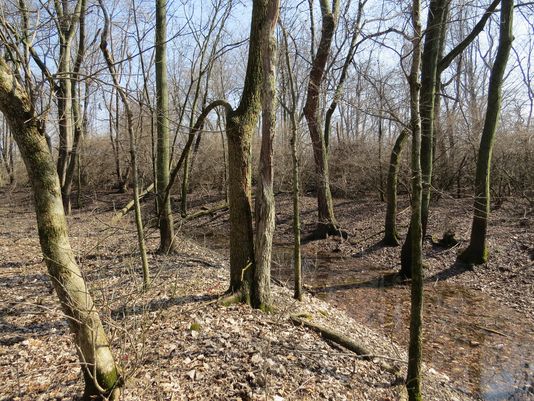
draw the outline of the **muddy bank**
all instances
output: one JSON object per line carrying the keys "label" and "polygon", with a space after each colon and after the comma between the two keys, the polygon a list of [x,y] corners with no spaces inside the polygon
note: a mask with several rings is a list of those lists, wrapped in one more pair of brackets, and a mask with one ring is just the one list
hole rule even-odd
{"label": "muddy bank", "polygon": [[[509,202],[493,212],[490,223],[489,242],[492,255],[487,265],[470,269],[454,264],[456,255],[468,239],[471,213],[471,200],[446,199],[432,206],[429,231],[438,239],[447,230],[453,230],[461,242],[456,248],[448,249],[433,245],[429,238],[425,243],[425,361],[433,368],[446,374],[460,391],[488,400],[526,400],[534,398],[534,325],[533,284],[534,280],[532,216],[527,213],[527,205]],[[402,282],[394,275],[398,270],[400,248],[383,248],[380,243],[384,205],[374,200],[360,201],[336,200],[337,216],[342,225],[351,235],[348,241],[333,239],[308,243],[303,246],[304,282],[311,294],[346,312],[351,318],[374,329],[406,350],[408,342],[409,283]],[[286,196],[278,196],[277,201],[277,228],[275,252],[273,259],[273,276],[292,287],[291,218],[291,200]],[[227,245],[227,215],[217,213],[184,228],[200,242],[225,252]],[[315,199],[305,197],[302,201],[304,230],[313,231]],[[400,233],[405,232],[409,217],[406,201],[399,217]]]}

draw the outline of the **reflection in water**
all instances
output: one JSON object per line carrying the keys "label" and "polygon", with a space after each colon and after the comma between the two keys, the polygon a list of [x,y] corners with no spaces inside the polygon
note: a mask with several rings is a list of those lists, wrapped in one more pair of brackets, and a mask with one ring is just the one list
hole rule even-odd
{"label": "reflection in water", "polygon": [[[502,306],[482,292],[443,281],[437,281],[425,284],[425,297],[424,360],[437,370],[447,375],[460,391],[480,396],[487,401],[507,400],[512,401],[534,400],[534,326],[529,318],[514,310]],[[384,334],[403,347],[407,347],[409,336],[409,285],[401,283],[393,271],[374,266],[365,265],[361,259],[340,256],[335,254],[318,254],[302,258],[304,284],[315,295],[344,310],[351,316]],[[275,246],[273,254],[272,276],[290,287],[293,283],[292,247]],[[224,250],[228,247],[226,238],[204,238],[202,242],[207,246]]]}
{"label": "reflection in water", "polygon": [[[509,400],[533,400],[534,362],[533,325],[528,323],[529,319],[516,311],[502,306],[480,291],[441,281],[426,284],[425,292],[425,361],[450,378],[462,392],[479,395],[486,401]],[[317,296],[348,312],[353,317],[380,331],[402,346],[407,346],[409,321],[409,286],[402,283],[393,271],[366,265],[360,259],[320,253],[303,259],[304,284]],[[292,248],[277,247],[273,256],[272,276],[292,286]]]}

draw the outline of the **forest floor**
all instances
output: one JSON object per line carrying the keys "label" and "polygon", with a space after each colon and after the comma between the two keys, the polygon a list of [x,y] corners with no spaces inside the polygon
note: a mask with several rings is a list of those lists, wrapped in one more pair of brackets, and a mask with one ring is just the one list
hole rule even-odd
{"label": "forest floor", "polygon": [[[228,230],[228,212],[220,211],[183,224],[177,234],[177,254],[166,256],[148,255],[154,284],[143,293],[135,230],[129,215],[116,224],[110,223],[115,209],[122,207],[128,199],[126,195],[102,194],[84,198],[84,209],[74,211],[68,222],[72,244],[110,335],[114,352],[126,376],[124,400],[400,400],[406,395],[402,383],[405,372],[409,286],[388,276],[397,268],[399,248],[383,248],[378,244],[384,205],[370,199],[364,201],[340,200],[335,203],[340,223],[351,235],[348,241],[331,239],[304,244],[305,277],[309,291],[304,302],[293,301],[290,289],[273,284],[274,312],[266,314],[241,305],[222,306],[218,301],[228,286],[228,265],[224,243]],[[492,216],[489,233],[492,258],[487,266],[466,270],[453,264],[456,249],[446,250],[426,245],[427,298],[436,301],[426,306],[426,354],[433,354],[424,367],[425,400],[531,399],[534,328],[532,215],[526,215],[520,206],[506,203]],[[23,190],[0,193],[0,400],[69,400],[82,393],[82,380],[75,349],[42,261],[30,193]],[[446,200],[433,207],[430,232],[441,233],[446,228],[455,228],[458,239],[467,239],[470,211],[468,203]],[[281,281],[287,281],[287,251],[291,242],[291,199],[284,194],[278,198],[275,275]],[[369,362],[325,340],[314,332],[291,323],[289,317],[296,314],[309,317],[315,322],[335,329],[370,350],[374,357]],[[492,358],[509,363],[508,376],[524,375],[527,381],[513,381],[513,392],[497,384],[509,377],[504,374],[493,382],[491,367],[500,368]],[[315,202],[311,197],[302,199],[304,232],[313,228]],[[157,249],[157,231],[147,233],[149,249]],[[404,233],[409,213],[400,214],[400,229]],[[485,389],[496,383],[503,396]],[[457,372],[471,370],[475,372],[466,379]],[[470,383],[478,371],[479,389]],[[473,354],[480,362],[471,367]],[[441,293],[442,283],[451,288]],[[493,348],[497,353],[481,352]],[[441,360],[455,361],[442,365]]]}

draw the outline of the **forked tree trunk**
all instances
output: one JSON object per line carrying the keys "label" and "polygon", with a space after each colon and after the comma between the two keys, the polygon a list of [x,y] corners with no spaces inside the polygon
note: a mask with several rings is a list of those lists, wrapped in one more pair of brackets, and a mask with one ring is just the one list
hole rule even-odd
{"label": "forked tree trunk", "polygon": [[243,301],[250,303],[255,277],[256,264],[254,254],[254,242],[252,224],[251,189],[251,138],[256,125],[261,106],[261,92],[264,78],[263,55],[265,48],[264,40],[272,35],[278,18],[279,0],[254,0],[253,5],[247,68],[243,92],[237,110],[227,109],[227,124],[229,179],[230,235],[230,291],[238,294]]}
{"label": "forked tree trunk", "polygon": [[407,138],[411,131],[406,127],[399,135],[396,140],[390,156],[390,161],[387,182],[386,197],[387,205],[385,221],[385,234],[383,240],[383,244],[387,246],[399,246],[399,240],[396,226],[397,208],[397,191],[398,173],[400,161],[400,156]]}
{"label": "forked tree trunk", "polygon": [[167,0],[156,0],[156,56],[155,60],[156,72],[157,108],[157,170],[156,185],[158,217],[159,221],[160,242],[158,252],[165,254],[173,251],[174,247],[174,228],[170,197],[166,195],[166,189],[169,183],[170,172],[169,125],[169,113],[168,96],[166,50],[166,8]]}
{"label": "forked tree trunk", "polygon": [[497,125],[501,109],[501,98],[503,79],[513,39],[512,29],[513,11],[514,5],[513,0],[501,0],[500,34],[497,54],[491,72],[489,84],[487,110],[478,154],[475,183],[474,215],[469,246],[457,257],[460,261],[471,264],[481,264],[486,263],[489,255],[486,242],[486,238],[490,206],[490,181],[491,159]]}
{"label": "forked tree trunk", "polygon": [[312,63],[312,69],[310,73],[306,102],[303,110],[311,137],[315,163],[316,181],[318,205],[318,223],[315,237],[323,237],[327,235],[335,235],[340,233],[337,224],[334,213],[330,186],[327,149],[319,115],[319,108],[320,88],[323,81],[325,69],[336,27],[339,7],[339,0],[334,0],[331,6],[329,0],[320,0],[322,19],[322,27],[320,43]]}
{"label": "forked tree trunk", "polygon": [[412,140],[411,162],[412,170],[412,192],[410,228],[412,232],[411,253],[411,270],[412,274],[411,293],[410,332],[408,369],[406,383],[409,401],[422,401],[421,389],[422,341],[423,311],[423,283],[422,260],[422,224],[421,219],[422,197],[421,148],[420,90],[419,71],[421,60],[421,38],[422,32],[420,18],[420,0],[413,0],[412,7],[412,18],[414,30],[412,42],[413,43],[412,64],[409,78],[410,94],[410,105]]}
{"label": "forked tree trunk", "polygon": [[78,48],[72,76],[70,100],[71,106],[71,112],[73,131],[73,141],[71,150],[68,156],[66,170],[65,178],[62,184],[62,195],[65,214],[71,214],[71,200],[72,186],[75,174],[75,171],[78,160],[78,156],[84,131],[83,117],[80,106],[78,86],[80,69],[85,55],[85,24],[86,0],[81,0],[81,4],[79,12],[79,33]]}
{"label": "forked tree trunk", "polygon": [[[75,122],[75,117],[73,113],[73,86],[72,88],[73,72],[75,76],[77,72],[72,70],[71,53],[72,43],[78,22],[85,12],[85,0],[78,0],[72,12],[69,11],[69,2],[55,2],[55,10],[57,14],[58,25],[59,50],[60,48],[57,74],[60,78],[56,93],[58,97],[57,101],[59,134],[59,151],[57,165],[57,169],[61,186],[63,203],[66,215],[71,213],[71,202],[70,197],[71,193],[74,168],[77,157],[71,157],[71,152],[77,152],[73,145],[78,145],[79,141],[75,144],[73,143]],[[84,27],[80,26],[80,46],[83,53]],[[74,166],[70,165],[74,162]]]}
{"label": "forked tree trunk", "polygon": [[120,393],[121,379],[119,369],[115,363],[101,322],[76,261],[75,256],[70,246],[61,196],[61,187],[56,169],[44,135],[39,129],[39,121],[28,95],[19,84],[15,76],[0,57],[0,110],[8,121],[25,163],[33,190],[39,237],[44,259],[57,294],[73,335],[85,380],[84,400],[95,399],[105,399],[118,400]]}

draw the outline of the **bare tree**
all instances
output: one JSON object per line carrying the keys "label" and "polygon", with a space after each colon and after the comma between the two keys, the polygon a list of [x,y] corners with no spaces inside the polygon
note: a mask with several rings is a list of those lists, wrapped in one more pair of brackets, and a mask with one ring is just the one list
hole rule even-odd
{"label": "bare tree", "polygon": [[412,190],[410,227],[412,232],[411,253],[411,271],[412,275],[411,294],[410,332],[408,370],[407,374],[406,385],[410,401],[422,401],[421,385],[423,306],[423,282],[422,259],[422,224],[421,220],[422,196],[421,151],[420,89],[419,72],[421,61],[421,45],[422,37],[420,0],[412,0],[412,22],[413,26],[412,49],[412,63],[409,76],[410,96],[410,109],[411,119],[410,123],[412,134],[411,168],[412,174]]}
{"label": "bare tree", "polygon": [[513,41],[512,26],[514,4],[512,0],[502,0],[500,23],[500,31],[498,48],[496,57],[491,72],[485,120],[479,147],[476,172],[475,187],[474,215],[469,246],[458,256],[459,260],[471,264],[481,264],[486,263],[489,253],[486,243],[486,238],[490,206],[490,182],[491,160],[494,141],[498,121],[501,110],[502,94],[502,87],[505,71]]}
{"label": "bare tree", "polygon": [[20,82],[18,77],[2,58],[0,58],[0,110],[7,120],[24,160],[33,190],[36,215],[42,253],[58,297],[71,329],[85,380],[84,400],[97,399],[118,400],[122,383],[119,370],[112,356],[109,343],[98,314],[77,263],[68,238],[66,220],[62,202],[60,181],[40,123],[29,95]]}
{"label": "bare tree", "polygon": [[159,252],[166,254],[173,251],[174,233],[173,217],[171,208],[170,197],[166,196],[165,191],[169,183],[170,168],[169,129],[169,116],[167,72],[166,39],[166,24],[167,0],[156,0],[156,35],[155,39],[156,47],[156,58],[155,62],[156,68],[157,112],[157,170],[156,179],[157,207],[159,218],[160,241]]}
{"label": "bare tree", "polygon": [[322,17],[322,24],[321,37],[317,51],[313,59],[308,86],[306,102],[303,110],[308,126],[312,142],[315,164],[318,207],[318,223],[314,237],[323,238],[329,235],[341,235],[334,213],[332,197],[330,187],[327,148],[320,118],[319,111],[320,90],[324,77],[326,65],[338,18],[339,8],[339,0],[333,0],[332,4],[327,0],[320,0],[320,5]]}
{"label": "bare tree", "polygon": [[103,54],[109,71],[112,78],[115,90],[118,92],[126,112],[127,124],[130,146],[130,157],[133,180],[135,218],[139,249],[141,256],[143,275],[143,280],[144,288],[148,287],[150,283],[150,277],[147,258],[143,224],[142,219],[139,197],[139,187],[137,157],[137,150],[135,134],[133,128],[133,114],[129,104],[127,93],[121,86],[118,80],[115,68],[115,63],[111,54],[108,49],[107,42],[109,31],[110,19],[102,0],[98,1],[104,17],[104,26],[101,35],[100,48]]}
{"label": "bare tree", "polygon": [[294,247],[293,254],[294,276],[294,298],[298,300],[302,300],[302,268],[301,257],[300,208],[299,203],[300,191],[299,168],[299,161],[297,147],[298,121],[297,110],[298,96],[294,78],[294,73],[292,65],[290,61],[288,37],[288,33],[284,26],[282,26],[283,43],[284,43],[283,55],[287,77],[289,93],[289,105],[282,101],[282,105],[289,115],[290,123],[290,140],[292,164],[292,186],[293,208],[293,221]]}

